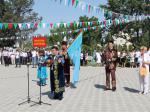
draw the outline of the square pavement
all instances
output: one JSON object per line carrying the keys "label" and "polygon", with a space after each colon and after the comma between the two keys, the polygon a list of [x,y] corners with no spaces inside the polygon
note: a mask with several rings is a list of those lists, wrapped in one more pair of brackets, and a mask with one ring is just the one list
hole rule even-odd
{"label": "square pavement", "polygon": [[[27,66],[21,66],[21,68],[16,68],[12,65],[7,67],[0,65],[0,112],[150,112],[150,93],[146,95],[139,95],[138,92],[139,88],[138,69],[136,68],[117,68],[116,74],[117,80],[117,92],[108,91],[104,91],[105,79],[105,71],[104,67],[81,67],[80,72],[80,81],[77,88],[75,89],[70,88],[66,88],[64,95],[64,99],[62,101],[50,99],[50,83],[48,78],[48,85],[42,88],[42,101],[51,104],[51,106],[47,105],[34,105],[34,103],[25,104],[20,106],[18,104],[26,100],[27,96]],[[37,81],[36,74],[36,68],[30,68],[30,93],[31,99],[38,102],[39,94],[39,87],[36,82]],[[71,68],[71,75],[74,69]]]}

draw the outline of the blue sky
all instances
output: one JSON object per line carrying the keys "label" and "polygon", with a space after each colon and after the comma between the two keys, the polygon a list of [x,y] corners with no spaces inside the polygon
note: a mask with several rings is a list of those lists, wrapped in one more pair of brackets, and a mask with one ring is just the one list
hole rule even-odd
{"label": "blue sky", "polygon": [[[70,5],[69,7],[67,6],[65,6],[65,0],[62,0],[62,3],[60,4],[59,0],[57,0],[57,2],[54,1],[56,0],[35,0],[35,3],[34,8],[33,6],[35,12],[39,13],[40,14],[38,15],[43,17],[43,22],[49,23],[53,22],[52,23],[58,22],[57,23],[64,21],[62,22],[67,22],[78,21],[79,17],[82,16],[86,15],[86,16],[90,17],[95,16],[99,18],[101,21],[103,18],[103,14],[102,12],[98,14],[94,13],[96,12],[89,13],[85,11],[81,11],[83,10],[79,8],[80,7],[75,8]],[[88,4],[90,4],[94,6],[98,6],[100,4],[106,4],[107,2],[107,0],[81,0],[84,2]],[[49,33],[49,29],[47,28],[43,29],[43,28],[39,29],[34,33],[37,34],[47,34]]]}

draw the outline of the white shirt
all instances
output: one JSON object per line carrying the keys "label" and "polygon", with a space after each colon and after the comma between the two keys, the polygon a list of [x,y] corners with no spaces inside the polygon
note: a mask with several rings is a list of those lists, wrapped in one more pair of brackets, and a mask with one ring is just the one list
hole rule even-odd
{"label": "white shirt", "polygon": [[100,53],[96,52],[97,63],[101,63],[101,58]]}
{"label": "white shirt", "polygon": [[37,53],[35,50],[33,51],[32,52],[32,57],[36,57]]}
{"label": "white shirt", "polygon": [[141,54],[140,51],[136,51],[135,53],[135,57],[138,58],[139,58]]}
{"label": "white shirt", "polygon": [[15,54],[17,59],[20,58],[20,54],[17,50],[16,54]]}
{"label": "white shirt", "polygon": [[3,56],[9,56],[8,51],[3,51]]}
{"label": "white shirt", "polygon": [[[138,59],[139,64],[140,62],[140,68],[142,66],[143,62],[150,62],[150,55],[149,57],[148,53],[144,53],[144,57],[140,56]],[[149,72],[149,64],[145,64],[145,66]]]}
{"label": "white shirt", "polygon": [[80,58],[83,59],[83,53],[81,53]]}
{"label": "white shirt", "polygon": [[27,53],[25,52],[23,52],[23,57],[27,57]]}

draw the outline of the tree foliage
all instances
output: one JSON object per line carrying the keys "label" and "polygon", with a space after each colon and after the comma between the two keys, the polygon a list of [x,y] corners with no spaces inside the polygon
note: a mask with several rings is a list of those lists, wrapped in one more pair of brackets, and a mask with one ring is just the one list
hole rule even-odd
{"label": "tree foliage", "polygon": [[[100,6],[108,10],[105,13],[105,17],[106,19],[110,19],[119,18],[120,15],[114,14],[111,16],[109,16],[108,11],[111,11],[114,12],[126,15],[145,15],[150,14],[150,7],[149,7],[145,4],[148,4],[150,1],[148,0],[108,0],[108,5],[106,5]],[[137,49],[137,47],[142,45],[146,45],[150,44],[148,42],[149,35],[148,37],[148,32],[150,29],[150,20],[148,19],[141,21],[137,21],[131,22],[127,24],[125,24],[114,26],[114,25],[109,28],[109,31],[112,35],[118,33],[119,31],[123,31],[129,33],[131,35],[133,35],[131,31],[131,29],[133,29],[135,33],[136,31],[137,36],[132,38],[131,40]],[[142,35],[139,34],[139,29],[142,29]]]}
{"label": "tree foliage", "polygon": [[[34,0],[1,0],[0,3],[0,23],[20,23],[29,22],[31,23],[40,21],[41,18],[38,17],[38,14],[33,11]],[[7,29],[3,28],[0,32],[1,32],[0,34],[0,38],[6,38],[4,37],[11,38],[12,36],[17,37],[26,36],[32,32],[33,32],[37,29],[22,29],[22,30],[18,28],[14,29]]]}

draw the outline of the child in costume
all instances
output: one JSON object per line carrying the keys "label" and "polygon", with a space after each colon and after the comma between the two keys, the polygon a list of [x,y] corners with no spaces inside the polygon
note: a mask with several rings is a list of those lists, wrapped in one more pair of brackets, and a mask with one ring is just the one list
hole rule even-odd
{"label": "child in costume", "polygon": [[39,85],[44,86],[46,85],[46,80],[48,76],[47,72],[46,63],[46,59],[44,50],[40,50],[39,52],[38,65],[37,73],[37,77],[39,80]]}

